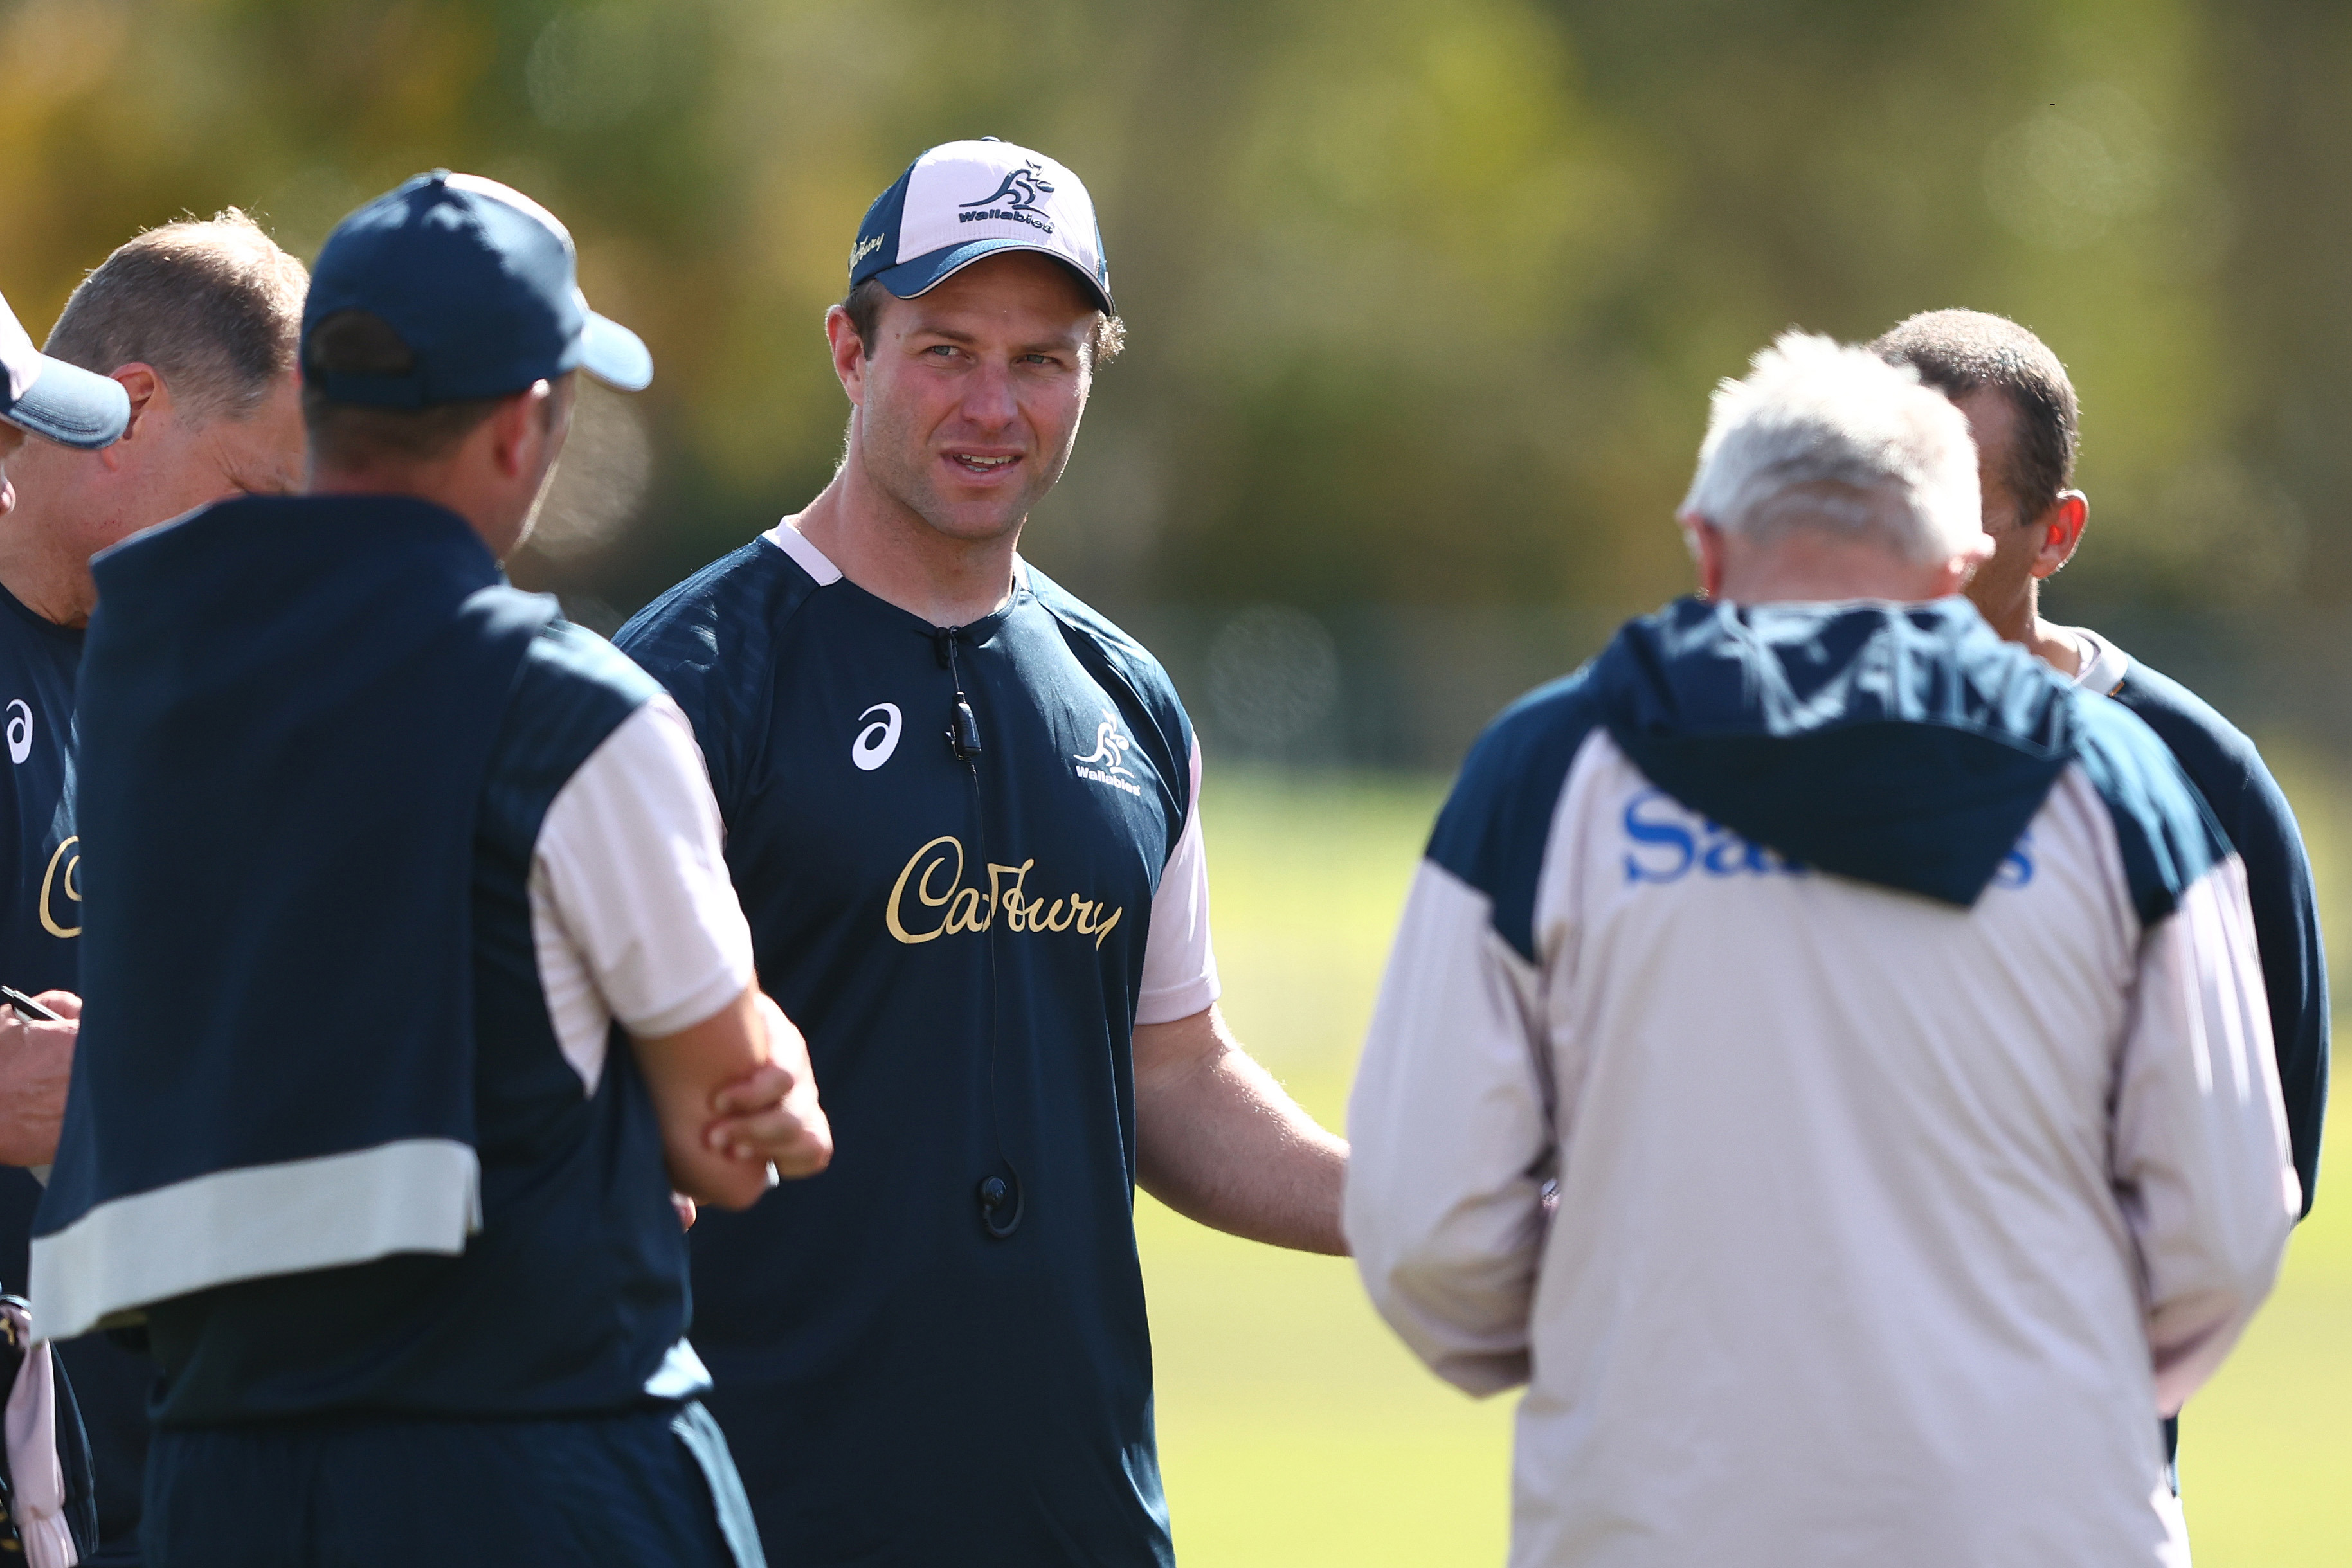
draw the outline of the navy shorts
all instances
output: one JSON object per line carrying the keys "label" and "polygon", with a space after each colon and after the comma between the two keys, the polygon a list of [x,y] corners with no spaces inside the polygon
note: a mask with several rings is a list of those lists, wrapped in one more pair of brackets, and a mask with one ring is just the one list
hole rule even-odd
{"label": "navy shorts", "polygon": [[158,1430],[148,1458],[141,1541],[145,1568],[765,1568],[755,1530],[723,1437],[699,1404],[610,1416],[535,1420],[358,1420]]}

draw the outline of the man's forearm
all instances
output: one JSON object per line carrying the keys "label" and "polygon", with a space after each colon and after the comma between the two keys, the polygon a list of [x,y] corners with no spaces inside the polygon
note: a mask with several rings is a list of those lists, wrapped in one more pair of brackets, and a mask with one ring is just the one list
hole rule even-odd
{"label": "man's forearm", "polygon": [[1139,1027],[1135,1032],[1139,1170],[1144,1190],[1188,1218],[1245,1239],[1303,1250],[1343,1256],[1348,1249],[1339,1225],[1348,1145],[1317,1123],[1240,1047],[1213,1008],[1182,1020]]}

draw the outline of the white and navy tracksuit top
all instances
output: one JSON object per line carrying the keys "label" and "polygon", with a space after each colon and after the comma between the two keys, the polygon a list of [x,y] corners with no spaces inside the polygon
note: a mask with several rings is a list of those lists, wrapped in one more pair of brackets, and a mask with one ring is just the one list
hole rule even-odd
{"label": "white and navy tracksuit top", "polygon": [[1408,903],[1350,1106],[1347,1231],[1376,1304],[1419,1356],[1474,1393],[1523,1385],[1515,1468],[1514,1564],[1906,1564],[2187,1562],[2158,1426],[2213,1372],[2270,1286],[2298,1206],[2242,865],[2157,737],[2118,704],[2070,687],[1952,600],[1930,605],[1677,606],[1629,626],[1593,664],[1514,706],[1478,743],[1439,822]]}

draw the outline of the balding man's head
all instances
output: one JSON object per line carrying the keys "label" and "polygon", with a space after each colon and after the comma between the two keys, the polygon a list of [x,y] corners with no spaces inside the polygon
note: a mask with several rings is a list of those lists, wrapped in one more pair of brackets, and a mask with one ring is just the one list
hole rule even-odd
{"label": "balding man's head", "polygon": [[118,248],[74,290],[44,350],[53,357],[105,374],[131,362],[150,365],[169,387],[184,418],[250,418],[294,367],[308,276],[304,267],[240,211],[230,207],[209,220],[179,222],[146,231]]}
{"label": "balding man's head", "polygon": [[82,453],[35,444],[11,464],[20,507],[10,534],[0,544],[0,579],[20,601],[64,625],[82,624],[94,602],[88,558],[129,535],[213,501],[242,493],[287,494],[300,489],[305,455],[294,366],[308,277],[303,266],[234,208],[212,219],[172,224],[140,235],[115,251],[75,290],[45,346],[50,357],[115,379],[128,396],[131,420],[120,441],[102,451]]}

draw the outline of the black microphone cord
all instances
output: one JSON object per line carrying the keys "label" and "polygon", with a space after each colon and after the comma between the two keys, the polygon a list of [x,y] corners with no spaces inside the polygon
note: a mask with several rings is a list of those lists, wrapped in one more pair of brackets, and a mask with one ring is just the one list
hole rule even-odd
{"label": "black microphone cord", "polygon": [[[1000,992],[997,946],[1000,910],[996,889],[992,879],[984,935],[988,957],[988,1060],[990,1139],[1004,1175],[991,1173],[981,1179],[976,1191],[982,1223],[991,1237],[1005,1240],[1016,1231],[1024,1215],[1024,1197],[1018,1171],[1004,1153],[999,1076]],[[984,874],[992,859],[989,852],[985,800],[976,760],[984,752],[973,710],[963,687],[957,648],[964,629],[949,627],[934,630],[935,651],[950,674],[954,695],[945,737],[953,755],[964,764],[972,787],[980,862]]]}

